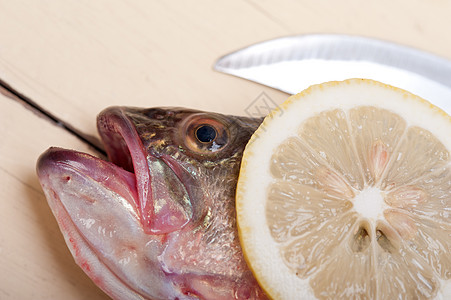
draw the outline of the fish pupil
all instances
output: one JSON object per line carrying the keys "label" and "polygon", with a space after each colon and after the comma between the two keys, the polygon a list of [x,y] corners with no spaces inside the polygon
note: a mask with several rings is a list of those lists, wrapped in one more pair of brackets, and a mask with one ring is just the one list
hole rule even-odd
{"label": "fish pupil", "polygon": [[217,134],[215,128],[209,125],[202,125],[198,127],[195,134],[196,134],[196,138],[201,142],[204,143],[208,143],[213,141],[214,140],[215,140]]}

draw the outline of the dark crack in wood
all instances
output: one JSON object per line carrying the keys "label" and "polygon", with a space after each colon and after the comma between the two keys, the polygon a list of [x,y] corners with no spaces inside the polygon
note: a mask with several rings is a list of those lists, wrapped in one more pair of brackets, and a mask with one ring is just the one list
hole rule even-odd
{"label": "dark crack in wood", "polygon": [[27,96],[19,92],[12,87],[7,83],[0,78],[0,94],[2,94],[8,98],[18,102],[37,116],[46,120],[57,126],[62,128],[79,139],[81,141],[86,144],[98,153],[101,158],[106,158],[106,153],[102,144],[100,140],[93,136],[84,133],[68,123],[54,115],[54,114],[45,109]]}

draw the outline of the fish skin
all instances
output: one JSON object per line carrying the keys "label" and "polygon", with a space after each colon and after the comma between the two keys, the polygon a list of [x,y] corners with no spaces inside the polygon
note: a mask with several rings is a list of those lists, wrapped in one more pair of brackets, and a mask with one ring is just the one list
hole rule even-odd
{"label": "fish skin", "polygon": [[[246,143],[262,121],[258,118],[237,117],[180,108],[156,108],[146,109],[123,107],[111,107],[99,114],[97,122],[100,135],[111,163],[81,152],[52,147],[42,154],[37,163],[37,173],[47,199],[75,261],[95,283],[114,299],[267,299],[245,262],[238,239],[235,215],[235,190],[242,154]],[[211,142],[201,142],[195,137],[197,128],[205,124],[213,126],[216,131],[216,139]]]}

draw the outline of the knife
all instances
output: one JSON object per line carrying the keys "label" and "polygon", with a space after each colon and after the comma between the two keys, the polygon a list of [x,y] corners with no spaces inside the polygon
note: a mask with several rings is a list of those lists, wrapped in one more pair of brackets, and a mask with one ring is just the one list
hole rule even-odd
{"label": "knife", "polygon": [[244,78],[282,91],[291,94],[296,94],[311,85],[328,81],[341,80],[352,78],[365,78],[375,80],[404,89],[429,101],[451,115],[451,62],[443,58],[412,48],[380,40],[357,36],[324,34],[315,34],[284,37],[255,44],[222,57],[215,63],[214,68],[218,71]]}

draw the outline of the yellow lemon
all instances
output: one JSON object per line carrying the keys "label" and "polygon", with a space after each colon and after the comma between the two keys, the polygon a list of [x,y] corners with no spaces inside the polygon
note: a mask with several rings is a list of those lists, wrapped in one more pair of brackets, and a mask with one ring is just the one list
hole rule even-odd
{"label": "yellow lemon", "polygon": [[275,299],[451,299],[451,118],[442,111],[424,100],[405,91],[370,80],[352,79],[341,82],[332,82],[313,86],[299,94],[291,97],[279,108],[267,117],[251,139],[244,153],[237,189],[237,216],[240,239],[245,256],[255,276],[268,295]]}

